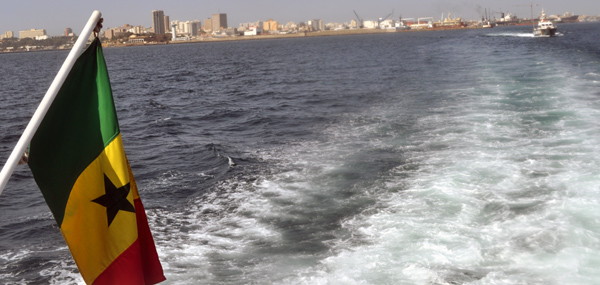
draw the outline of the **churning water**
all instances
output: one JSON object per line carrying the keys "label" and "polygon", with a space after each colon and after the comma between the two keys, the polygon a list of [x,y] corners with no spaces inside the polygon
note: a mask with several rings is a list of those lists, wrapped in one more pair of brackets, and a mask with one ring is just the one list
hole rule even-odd
{"label": "churning water", "polygon": [[[149,219],[168,284],[600,284],[600,49],[598,24],[560,24],[561,37],[550,38],[525,37],[530,27],[506,27],[483,30],[423,32],[104,49],[126,149]],[[77,283],[82,281],[54,221],[26,166],[18,169],[0,199],[0,280],[6,283]],[[4,162],[67,53],[63,52],[1,54],[0,157]]]}

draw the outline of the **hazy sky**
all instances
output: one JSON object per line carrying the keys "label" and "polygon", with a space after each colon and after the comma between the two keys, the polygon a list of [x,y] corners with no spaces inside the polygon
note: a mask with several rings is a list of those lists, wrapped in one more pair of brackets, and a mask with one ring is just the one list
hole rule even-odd
{"label": "hazy sky", "polygon": [[[399,0],[352,0],[348,1],[336,0],[225,0],[219,1],[165,0],[38,0],[0,0],[0,35],[7,31],[14,31],[18,37],[18,31],[30,29],[46,29],[49,35],[63,35],[65,27],[71,27],[75,33],[79,33],[94,10],[102,12],[104,20],[104,27],[116,27],[124,24],[141,25],[148,27],[152,25],[151,10],[162,10],[173,20],[203,20],[218,12],[227,14],[229,26],[237,27],[239,23],[273,19],[283,23],[290,21],[298,22],[313,19],[321,19],[325,22],[348,22],[355,18],[353,9],[365,20],[375,20],[379,17],[384,17],[393,12],[394,18],[401,16],[405,18],[432,17],[439,19],[443,13],[470,19],[477,19],[484,8],[496,11],[510,12],[520,17],[529,17],[531,0],[421,0],[417,1]],[[532,2],[541,6],[533,8],[536,16],[543,7],[547,14],[563,14],[568,11],[575,14],[600,15],[600,2],[596,0],[542,0]]]}

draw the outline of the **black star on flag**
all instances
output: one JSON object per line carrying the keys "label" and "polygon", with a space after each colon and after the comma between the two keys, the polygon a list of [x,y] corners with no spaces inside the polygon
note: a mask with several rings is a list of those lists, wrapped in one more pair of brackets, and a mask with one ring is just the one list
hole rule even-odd
{"label": "black star on flag", "polygon": [[135,212],[135,208],[127,198],[130,191],[130,185],[129,183],[119,188],[116,187],[108,177],[104,173],[105,194],[91,201],[106,207],[107,216],[108,222],[109,227],[117,214],[121,210],[131,212]]}

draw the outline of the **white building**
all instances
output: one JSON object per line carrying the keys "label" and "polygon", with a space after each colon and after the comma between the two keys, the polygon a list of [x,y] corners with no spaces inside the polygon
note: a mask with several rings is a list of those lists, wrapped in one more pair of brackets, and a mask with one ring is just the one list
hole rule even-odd
{"label": "white building", "polygon": [[284,29],[291,30],[296,30],[298,29],[298,25],[294,22],[289,22],[285,24]]}
{"label": "white building", "polygon": [[368,20],[363,22],[363,28],[368,29],[374,29],[378,28],[378,21],[372,21]]}
{"label": "white building", "polygon": [[388,19],[380,22],[379,27],[381,29],[395,29],[395,25],[394,20],[390,19]]}
{"label": "white building", "polygon": [[311,31],[323,31],[324,29],[323,21],[319,19],[308,20],[307,23],[308,29]]}
{"label": "white building", "polygon": [[248,29],[244,32],[244,36],[254,36],[259,35],[263,33],[263,29],[261,27],[253,26],[253,27],[246,28]]}
{"label": "white building", "polygon": [[34,39],[39,36],[44,36],[46,35],[46,31],[45,29],[41,29],[35,30],[37,29],[30,29],[32,30],[20,31],[19,30],[19,35],[20,39],[27,38],[32,38]]}
{"label": "white building", "polygon": [[148,33],[147,29],[145,27],[141,26],[134,26],[127,30],[127,31],[132,33],[135,34],[144,34]]}

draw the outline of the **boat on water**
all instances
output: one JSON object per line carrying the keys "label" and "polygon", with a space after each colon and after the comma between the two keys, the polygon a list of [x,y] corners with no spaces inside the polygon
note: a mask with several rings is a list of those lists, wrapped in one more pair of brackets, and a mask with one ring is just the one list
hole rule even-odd
{"label": "boat on water", "polygon": [[485,14],[483,15],[480,23],[483,28],[492,28],[496,26],[495,21],[490,20],[490,18],[487,9],[485,9]]}
{"label": "boat on water", "polygon": [[398,31],[399,30],[409,30],[412,28],[408,25],[408,21],[407,20],[403,20],[402,17],[400,17],[398,22],[395,22],[394,29]]}
{"label": "boat on water", "polygon": [[551,21],[547,20],[540,20],[538,23],[537,27],[533,30],[534,36],[555,36],[557,29],[557,28]]}
{"label": "boat on water", "polygon": [[545,36],[550,37],[555,36],[557,29],[553,22],[547,19],[545,14],[543,10],[542,11],[536,28],[535,26],[533,30],[533,35],[536,36]]}
{"label": "boat on water", "polygon": [[495,27],[495,23],[489,20],[482,20],[482,24],[481,24],[483,28],[491,28]]}

